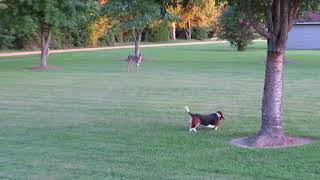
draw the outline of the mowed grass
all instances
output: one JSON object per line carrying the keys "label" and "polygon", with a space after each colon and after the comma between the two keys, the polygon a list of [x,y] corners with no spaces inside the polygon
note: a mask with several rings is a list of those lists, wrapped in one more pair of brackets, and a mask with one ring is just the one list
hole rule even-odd
{"label": "mowed grass", "polygon": [[[63,70],[44,72],[27,71],[23,68],[39,65],[39,56],[0,58],[0,179],[160,179],[280,179],[320,179],[320,82],[320,51],[287,51],[287,59],[297,63],[285,65],[284,92],[284,118],[286,133],[293,136],[311,137],[315,142],[305,146],[282,149],[244,149],[228,144],[232,138],[255,135],[261,125],[260,114],[264,74],[264,63],[266,48],[264,43],[253,44],[246,52],[236,52],[227,44],[148,48],[142,49],[146,60],[142,65],[142,71],[138,73],[127,73],[125,59],[132,49],[74,53],[51,54],[49,65],[62,67]],[[226,119],[219,130],[202,129],[195,133],[188,132],[188,117],[184,111],[184,105],[189,105],[192,111],[206,113],[221,110],[225,112]]]}

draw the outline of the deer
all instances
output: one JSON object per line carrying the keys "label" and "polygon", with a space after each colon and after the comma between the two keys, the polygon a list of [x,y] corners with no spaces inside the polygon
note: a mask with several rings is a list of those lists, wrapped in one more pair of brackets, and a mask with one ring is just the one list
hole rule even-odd
{"label": "deer", "polygon": [[128,62],[128,72],[130,72],[130,69],[132,71],[131,65],[134,63],[136,64],[136,70],[138,73],[140,69],[140,65],[142,61],[142,55],[140,52],[138,56],[133,55],[129,55],[127,60]]}

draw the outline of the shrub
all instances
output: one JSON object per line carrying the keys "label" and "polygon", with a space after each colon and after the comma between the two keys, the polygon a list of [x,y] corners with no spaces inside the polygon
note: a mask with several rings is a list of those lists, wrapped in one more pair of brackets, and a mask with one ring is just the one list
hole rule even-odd
{"label": "shrub", "polygon": [[0,49],[7,48],[9,48],[13,46],[13,44],[12,44],[15,39],[15,38],[12,33],[10,33],[7,29],[3,28],[0,24]]}
{"label": "shrub", "polygon": [[209,37],[209,32],[207,28],[194,27],[192,30],[192,37],[195,39],[201,40],[208,39]]}
{"label": "shrub", "polygon": [[218,37],[222,39],[226,39],[230,42],[231,46],[236,47],[238,51],[244,51],[248,44],[252,43],[252,41],[255,37],[253,28],[249,25],[248,21],[245,19],[245,15],[238,10],[235,6],[231,6],[227,10],[223,12],[219,20],[220,26],[221,24],[222,30]]}
{"label": "shrub", "polygon": [[87,40],[89,36],[89,32],[88,28],[84,26],[85,27],[80,27],[72,29],[69,31],[70,35],[72,38],[72,42],[74,47],[86,47],[87,44]]}
{"label": "shrub", "polygon": [[152,27],[150,30],[150,31],[147,36],[147,40],[153,42],[168,41],[170,34],[170,30],[168,26],[168,23],[164,22],[160,24]]}
{"label": "shrub", "polygon": [[60,49],[78,47],[85,47],[89,36],[89,32],[87,27],[75,27],[71,28],[53,29],[53,37],[52,42],[50,48],[53,49]]}

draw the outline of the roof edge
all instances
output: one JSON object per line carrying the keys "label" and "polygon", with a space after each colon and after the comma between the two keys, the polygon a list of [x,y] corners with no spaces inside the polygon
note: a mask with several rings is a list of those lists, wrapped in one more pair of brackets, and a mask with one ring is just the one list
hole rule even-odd
{"label": "roof edge", "polygon": [[320,22],[296,22],[298,23],[294,23],[294,25],[320,25]]}

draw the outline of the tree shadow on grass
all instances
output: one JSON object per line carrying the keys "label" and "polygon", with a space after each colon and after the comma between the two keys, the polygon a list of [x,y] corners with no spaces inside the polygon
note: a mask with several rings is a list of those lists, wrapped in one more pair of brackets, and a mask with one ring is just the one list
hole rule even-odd
{"label": "tree shadow on grass", "polygon": [[[302,62],[295,60],[291,60],[285,59],[283,63],[285,64],[283,65],[297,65],[302,63]],[[264,60],[263,59],[262,64],[266,64],[266,60]]]}
{"label": "tree shadow on grass", "polygon": [[264,51],[268,50],[264,47],[249,47],[245,49],[247,50],[243,51],[237,51],[237,49],[236,48],[228,47],[215,48],[213,47],[207,48],[208,47],[204,48],[200,48],[198,49],[190,48],[184,48],[183,50],[192,52],[191,51],[195,52],[193,51],[200,52],[235,52],[242,53],[256,51],[261,51],[266,50]]}
{"label": "tree shadow on grass", "polygon": [[37,71],[54,71],[63,70],[63,68],[55,66],[49,66],[45,67],[37,66],[35,67],[27,67],[23,68],[24,70]]}
{"label": "tree shadow on grass", "polygon": [[[142,60],[142,62],[157,61],[161,59],[158,58],[150,57],[143,57]],[[122,60],[126,62],[129,60],[126,58],[124,59]]]}

